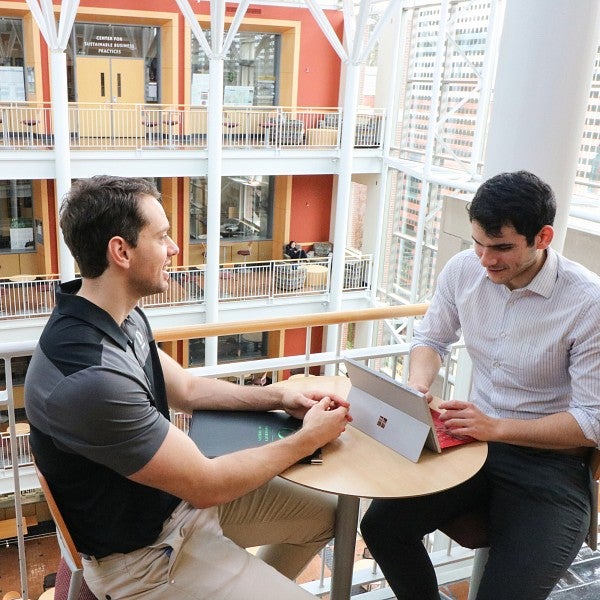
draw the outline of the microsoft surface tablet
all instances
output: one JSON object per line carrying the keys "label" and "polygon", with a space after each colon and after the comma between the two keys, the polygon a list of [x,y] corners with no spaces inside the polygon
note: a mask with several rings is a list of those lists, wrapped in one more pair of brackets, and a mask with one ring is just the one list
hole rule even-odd
{"label": "microsoft surface tablet", "polygon": [[347,359],[345,363],[352,385],[348,398],[351,405],[350,410],[353,417],[352,425],[416,463],[424,446],[436,452],[441,452],[442,448],[459,445],[471,440],[471,438],[459,438],[449,434],[435,411],[430,408],[425,395],[394,379],[381,372],[376,371],[358,362]]}

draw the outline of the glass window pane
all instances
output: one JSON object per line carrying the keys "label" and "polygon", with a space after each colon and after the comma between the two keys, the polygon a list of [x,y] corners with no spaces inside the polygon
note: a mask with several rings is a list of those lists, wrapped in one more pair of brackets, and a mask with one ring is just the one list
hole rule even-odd
{"label": "glass window pane", "polygon": [[[279,64],[280,35],[271,33],[249,32],[244,31],[237,34],[224,60],[224,88],[248,88],[250,93],[247,97],[250,105],[263,106],[274,106],[277,101],[277,76]],[[192,97],[203,98],[208,91],[208,82],[206,77],[209,72],[209,61],[195,37],[192,37]],[[207,40],[210,40],[210,31],[206,31]],[[194,86],[207,89],[194,89]]]}
{"label": "glass window pane", "polygon": [[34,250],[33,219],[33,204],[31,182],[27,180],[0,180],[0,251],[14,251],[21,252]]}
{"label": "glass window pane", "polygon": [[22,24],[21,20],[0,18],[0,101],[22,101],[26,100],[24,69],[24,57]]}
{"label": "glass window pane", "polygon": [[[220,336],[218,339],[217,359],[219,364],[223,363],[244,361],[249,359],[266,357],[268,354],[267,349],[268,335],[265,331],[260,333],[251,333],[236,335]],[[205,338],[196,338],[189,341],[189,367],[205,366]]]}
{"label": "glass window pane", "polygon": [[[221,238],[234,238],[242,240],[268,239],[272,238],[272,191],[271,178],[260,176],[254,177],[236,176],[222,178],[220,232]],[[205,177],[190,178],[190,242],[205,241],[207,232],[207,181]]]}

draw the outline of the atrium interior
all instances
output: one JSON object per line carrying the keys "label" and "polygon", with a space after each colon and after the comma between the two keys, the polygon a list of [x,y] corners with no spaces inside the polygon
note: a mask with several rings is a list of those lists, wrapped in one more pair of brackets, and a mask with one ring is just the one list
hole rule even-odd
{"label": "atrium interior", "polygon": [[[345,357],[366,360],[400,380],[414,323],[432,297],[438,273],[451,256],[473,244],[465,207],[481,182],[500,172],[527,169],[551,184],[558,202],[553,248],[600,274],[600,7],[597,0],[557,0],[359,0],[267,0],[231,2],[183,0],[157,0],[143,10],[135,0],[65,0],[55,4],[30,0],[0,0],[0,323],[2,456],[0,462],[0,522],[23,516],[43,522],[49,515],[35,513],[37,485],[29,451],[23,407],[23,383],[31,352],[53,307],[55,286],[79,273],[56,224],[59,205],[72,180],[103,173],[150,178],[158,187],[180,252],[173,262],[169,290],[142,302],[163,350],[199,375],[226,377],[241,384],[275,382],[298,374],[337,375]],[[598,556],[587,548],[553,597],[568,600],[594,598]],[[468,579],[474,554],[453,547],[447,562],[448,539],[438,534],[428,541],[443,584]],[[460,397],[469,391],[470,372],[464,348],[458,346],[439,381],[440,396]],[[43,591],[28,579],[24,529],[20,521],[6,543],[23,592],[36,599]],[[309,254],[303,262],[287,259],[283,248],[293,239]],[[361,598],[394,598],[379,590],[382,576],[373,576]],[[459,594],[456,588],[442,588],[443,594]]]}

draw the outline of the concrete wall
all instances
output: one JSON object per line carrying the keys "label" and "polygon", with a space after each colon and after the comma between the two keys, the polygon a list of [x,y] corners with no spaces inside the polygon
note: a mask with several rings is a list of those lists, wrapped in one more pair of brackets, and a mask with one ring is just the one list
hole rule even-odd
{"label": "concrete wall", "polygon": [[[467,215],[466,206],[469,198],[460,196],[454,197],[445,197],[443,210],[438,255],[436,266],[436,276],[452,255],[472,245],[470,223]],[[570,218],[563,251],[564,256],[580,263],[595,273],[600,274],[600,224],[576,218]]]}

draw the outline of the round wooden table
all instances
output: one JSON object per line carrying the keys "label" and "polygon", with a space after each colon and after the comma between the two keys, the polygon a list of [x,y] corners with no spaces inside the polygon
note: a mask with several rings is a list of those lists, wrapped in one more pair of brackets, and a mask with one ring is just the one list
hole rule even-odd
{"label": "round wooden table", "polygon": [[306,285],[310,287],[317,288],[324,288],[327,283],[328,268],[325,266],[317,264],[307,264],[306,267]]}
{"label": "round wooden table", "polygon": [[[348,424],[345,432],[337,439],[325,446],[322,452],[323,462],[320,466],[298,464],[287,469],[281,476],[300,485],[338,495],[338,509],[336,521],[331,600],[347,600],[350,595],[360,498],[403,498],[431,494],[451,488],[467,480],[481,469],[487,456],[487,443],[475,442],[447,449],[440,454],[424,449],[418,462],[414,463]],[[317,377],[296,378],[271,384],[306,391],[315,390],[334,393],[346,398],[351,386],[350,379],[340,376],[323,376]]]}

